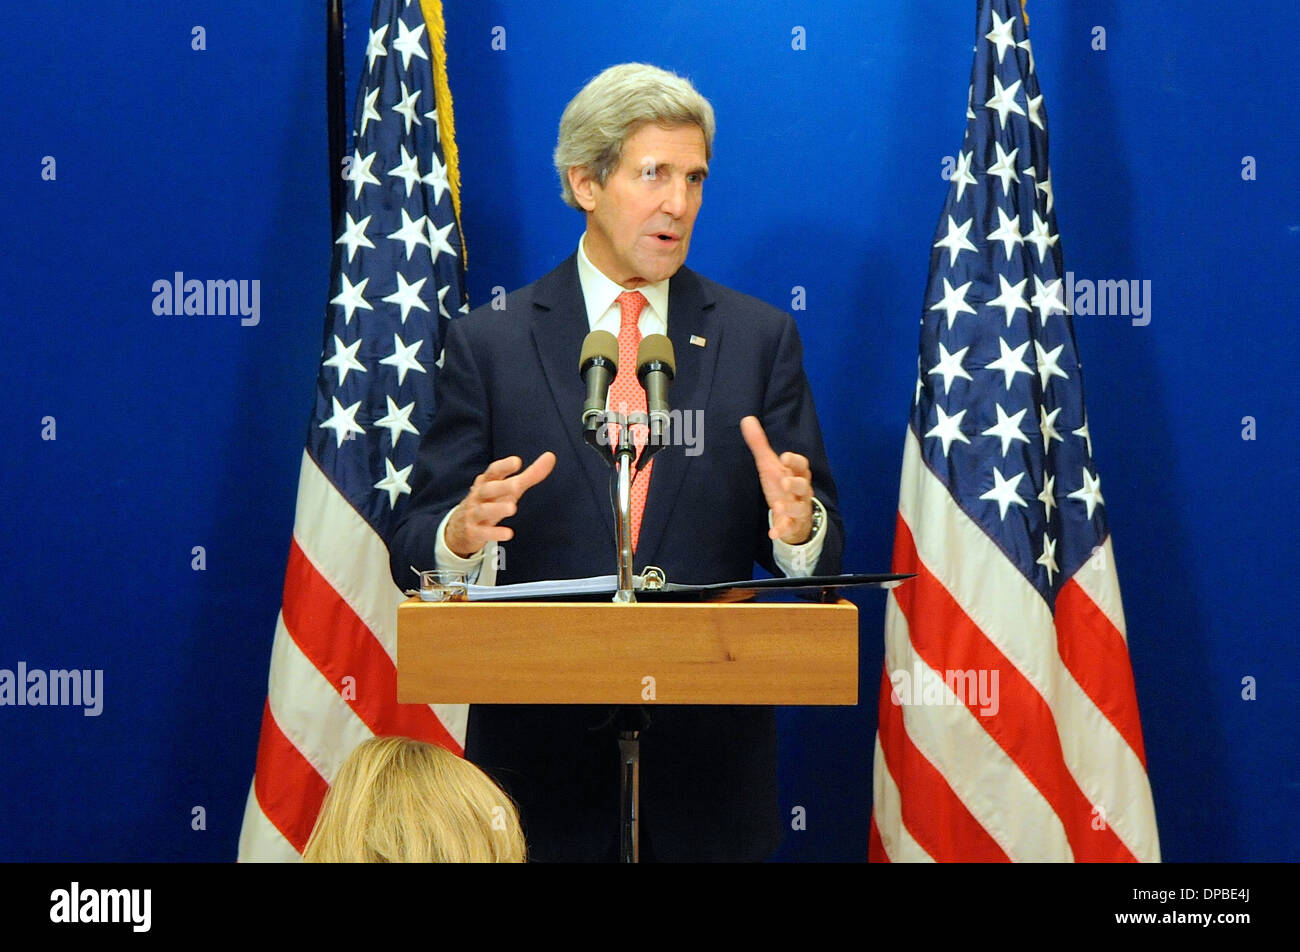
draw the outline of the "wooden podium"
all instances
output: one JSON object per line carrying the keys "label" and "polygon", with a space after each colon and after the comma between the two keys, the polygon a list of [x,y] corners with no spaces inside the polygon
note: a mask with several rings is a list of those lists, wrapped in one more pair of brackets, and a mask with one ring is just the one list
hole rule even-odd
{"label": "wooden podium", "polygon": [[855,705],[858,700],[858,625],[856,605],[842,599],[833,603],[511,602],[422,602],[413,598],[398,608],[397,700],[404,703],[599,704]]}
{"label": "wooden podium", "polygon": [[858,608],[843,598],[833,603],[531,602],[423,602],[414,598],[398,607],[397,700],[404,703],[543,704],[614,705],[619,712],[620,856],[623,862],[639,862],[639,734],[645,709],[659,704],[726,705],[856,705],[858,698]]}

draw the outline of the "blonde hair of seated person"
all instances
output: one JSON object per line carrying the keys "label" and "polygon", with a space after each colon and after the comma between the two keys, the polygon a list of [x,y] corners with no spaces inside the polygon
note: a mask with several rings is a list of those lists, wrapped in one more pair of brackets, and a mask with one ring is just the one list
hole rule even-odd
{"label": "blonde hair of seated person", "polygon": [[516,808],[511,799],[476,766],[435,745],[401,737],[377,737],[360,744],[346,759],[328,792],[303,855],[306,862],[524,862],[526,850]]}

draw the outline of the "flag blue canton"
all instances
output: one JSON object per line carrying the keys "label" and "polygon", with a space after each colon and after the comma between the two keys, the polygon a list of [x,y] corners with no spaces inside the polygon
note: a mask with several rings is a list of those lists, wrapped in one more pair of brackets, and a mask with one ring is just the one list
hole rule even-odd
{"label": "flag blue canton", "polygon": [[348,161],[346,210],[335,248],[332,284],[315,405],[306,450],[344,496],[384,539],[406,504],[420,434],[427,429],[435,409],[434,377],[448,320],[467,311],[461,242],[439,132],[430,46],[419,4],[377,2],[372,18],[363,73],[354,111],[353,152]]}
{"label": "flag blue canton", "polygon": [[1063,296],[1064,272],[1050,179],[1047,118],[1018,1],[993,0],[980,4],[965,135],[936,234],[922,320],[917,388],[910,424],[922,445],[925,464],[943,481],[959,506],[985,531],[1052,606],[1059,589],[1107,538],[1104,506],[1084,410],[1083,387],[1071,319]]}

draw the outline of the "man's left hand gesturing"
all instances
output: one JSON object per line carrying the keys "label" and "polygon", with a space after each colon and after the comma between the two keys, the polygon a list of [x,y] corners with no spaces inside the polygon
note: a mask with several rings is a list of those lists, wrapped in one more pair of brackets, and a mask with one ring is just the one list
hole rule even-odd
{"label": "man's left hand gesturing", "polygon": [[771,539],[778,539],[790,545],[800,545],[808,542],[812,535],[813,515],[812,475],[808,459],[797,453],[785,452],[778,456],[772,448],[758,419],[752,415],[741,420],[741,432],[754,457],[762,489],[772,515],[772,524],[768,534]]}

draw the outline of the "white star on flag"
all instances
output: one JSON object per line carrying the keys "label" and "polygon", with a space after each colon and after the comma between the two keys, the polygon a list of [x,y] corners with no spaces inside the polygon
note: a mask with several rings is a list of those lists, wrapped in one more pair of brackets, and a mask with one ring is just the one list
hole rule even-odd
{"label": "white star on flag", "polygon": [[1055,421],[1062,408],[1058,408],[1048,413],[1045,407],[1040,404],[1040,432],[1043,439],[1045,453],[1050,450],[1050,443],[1052,439],[1063,442],[1063,438],[1055,428]]}
{"label": "white star on flag", "polygon": [[423,215],[412,221],[406,209],[402,208],[400,212],[402,220],[402,227],[397,231],[386,236],[393,240],[402,241],[405,245],[406,260],[410,260],[417,245],[429,246],[429,240],[425,233],[427,217]]}
{"label": "white star on flag", "polygon": [[400,470],[396,469],[390,459],[385,458],[386,476],[374,484],[374,488],[388,492],[390,507],[396,507],[397,499],[403,494],[409,494],[412,489],[406,480],[413,468],[413,464],[407,466]]}
{"label": "white star on flag", "polygon": [[415,357],[423,342],[419,340],[412,344],[408,345],[396,334],[394,334],[394,353],[387,357],[380,360],[381,364],[393,366],[397,370],[399,385],[405,382],[406,373],[412,370],[422,373],[428,373]]}
{"label": "white star on flag", "polygon": [[961,225],[957,224],[951,215],[948,220],[948,232],[946,236],[935,243],[934,247],[942,247],[948,249],[950,256],[950,266],[955,265],[958,256],[963,250],[976,251],[975,246],[968,240],[967,236],[974,219],[969,219]]}
{"label": "white star on flag", "polygon": [[373,71],[374,65],[378,58],[387,56],[387,52],[384,46],[384,39],[388,29],[388,24],[382,24],[378,30],[369,30],[366,53],[367,61],[367,72]]}
{"label": "white star on flag", "polygon": [[353,287],[347,275],[341,273],[342,289],[339,295],[330,300],[330,304],[338,304],[344,308],[345,314],[345,324],[349,323],[352,318],[354,311],[358,309],[373,310],[372,306],[367,302],[363,296],[369,277],[363,279]]}
{"label": "white star on flag", "polygon": [[[1010,260],[1013,246],[1017,244],[1023,244],[1024,238],[1019,229],[1019,216],[1009,217],[1000,206],[997,210],[999,218],[999,227],[987,235],[989,242],[998,241],[1003,242],[1006,259]],[[999,278],[1004,277],[999,273]]]}
{"label": "white star on flag", "polygon": [[335,243],[345,245],[347,249],[348,261],[352,261],[358,247],[374,248],[373,243],[365,236],[365,230],[372,216],[368,215],[359,222],[354,222],[350,213],[345,213],[346,221],[346,227]]}
{"label": "white star on flag", "polygon": [[1004,309],[1007,329],[1011,326],[1016,312],[1021,309],[1029,311],[1031,307],[1025,302],[1024,291],[1028,278],[1023,279],[1013,286],[1003,274],[999,273],[1000,295],[986,303],[991,307],[1000,307]]}
{"label": "white star on flag", "polygon": [[944,457],[948,455],[950,445],[954,440],[969,444],[970,441],[960,429],[962,419],[967,411],[963,409],[949,417],[940,405],[936,404],[937,422],[935,426],[924,435],[928,438],[937,438],[941,440]]}
{"label": "white star on flag", "polygon": [[360,156],[359,151],[355,151],[349,169],[348,179],[354,184],[354,200],[359,199],[363,187],[368,184],[379,185],[379,179],[375,178],[369,169],[376,158],[377,152],[372,152],[364,158]]}
{"label": "white star on flag", "polygon": [[1090,434],[1088,428],[1086,417],[1083,425],[1071,432],[1085,440],[1087,447],[1088,456],[1091,458],[1093,453]]}
{"label": "white star on flag", "polygon": [[1036,97],[1027,98],[1028,114],[1028,118],[1030,122],[1036,125],[1041,129],[1045,129],[1041,114],[1041,108],[1044,97],[1040,95]]}
{"label": "white star on flag", "polygon": [[1032,375],[1032,369],[1023,361],[1023,355],[1029,347],[1029,340],[1012,350],[1004,338],[999,337],[1000,354],[999,358],[989,363],[986,369],[1003,372],[1005,380],[1005,390],[1011,390],[1014,376],[1019,373]]}
{"label": "white star on flag", "polygon": [[1050,521],[1052,508],[1056,506],[1054,494],[1054,475],[1046,475],[1044,487],[1037,496],[1038,500],[1043,503],[1046,512],[1046,516]]}
{"label": "white star on flag", "polygon": [[954,289],[945,277],[943,281],[945,292],[943,298],[929,309],[946,311],[949,330],[951,329],[957,315],[961,313],[968,313],[975,314],[976,310],[965,302],[965,295],[973,283],[969,281]]}
{"label": "white star on flag", "polygon": [[1043,552],[1036,561],[1036,564],[1043,565],[1048,573],[1049,583],[1050,585],[1054,574],[1060,571],[1056,561],[1055,554],[1056,543],[1052,540],[1044,532],[1043,539]]}
{"label": "white star on flag", "polygon": [[1068,498],[1081,500],[1086,504],[1087,518],[1092,519],[1094,508],[1104,504],[1104,499],[1100,490],[1100,476],[1095,477],[1086,469],[1082,469],[1083,486],[1079,489],[1068,494]]}
{"label": "white star on flag", "polygon": [[433,187],[436,201],[440,201],[444,192],[450,188],[446,166],[434,154],[431,158],[431,171],[424,176],[422,180],[425,184]]}
{"label": "white star on flag", "polygon": [[1012,416],[1008,416],[1000,403],[995,405],[997,414],[997,423],[982,432],[982,435],[995,437],[1001,439],[1001,454],[1004,459],[1012,442],[1019,441],[1028,443],[1029,440],[1020,429],[1020,422],[1028,410],[1022,409]]}
{"label": "white star on flag", "polygon": [[949,355],[944,345],[940,342],[939,347],[941,359],[937,365],[929,371],[929,375],[942,375],[945,395],[949,392],[951,382],[954,377],[959,377],[969,380],[973,378],[962,368],[961,362],[970,347],[962,348]]}
{"label": "white star on flag", "polygon": [[357,350],[362,342],[360,337],[350,345],[344,345],[343,341],[336,335],[333,339],[335,347],[335,352],[333,356],[323,362],[325,366],[336,368],[340,385],[345,382],[349,371],[354,370],[363,373],[367,372],[363,364],[356,359]]}
{"label": "white star on flag", "polygon": [[387,428],[390,433],[390,446],[395,447],[402,433],[406,432],[419,436],[419,431],[410,421],[410,416],[416,405],[415,400],[399,408],[391,395],[386,395],[387,414],[374,422],[375,428]]}
{"label": "white star on flag", "polygon": [[422,288],[427,281],[428,277],[423,277],[414,283],[408,284],[402,272],[396,272],[398,287],[395,292],[381,299],[385,302],[399,305],[401,312],[401,322],[404,326],[412,308],[417,308],[429,312],[429,308],[419,296]]}
{"label": "white star on flag", "polygon": [[1045,179],[1041,182],[1036,184],[1036,191],[1041,192],[1046,196],[1046,200],[1044,212],[1050,215],[1053,209],[1054,203],[1054,199],[1050,177]]}
{"label": "white star on flag", "polygon": [[375,108],[375,104],[380,94],[380,89],[376,88],[366,95],[363,106],[363,112],[360,128],[356,135],[358,139],[365,135],[370,120],[372,119],[379,123],[383,119]]}
{"label": "white star on flag", "polygon": [[386,174],[390,176],[401,178],[405,184],[406,196],[409,197],[414,187],[421,182],[421,176],[418,169],[418,157],[407,153],[406,149],[403,144],[400,148],[402,162]]}
{"label": "white star on flag", "polygon": [[442,228],[435,228],[435,224],[431,221],[427,223],[428,238],[427,243],[431,250],[431,255],[435,262],[439,254],[447,254],[455,258],[456,251],[447,240],[448,236],[455,226],[454,219]]}
{"label": "white star on flag", "polygon": [[405,132],[410,135],[412,124],[420,124],[420,120],[416,113],[416,104],[420,95],[420,90],[416,89],[408,94],[405,83],[401,82],[402,97],[398,103],[391,107],[392,111],[396,112],[404,118],[405,126]]}
{"label": "white star on flag", "polygon": [[1032,306],[1040,312],[1040,325],[1045,326],[1049,317],[1053,314],[1066,312],[1066,308],[1061,296],[1063,289],[1062,281],[1058,278],[1045,283],[1035,273],[1034,278],[1036,290],[1031,300]]}
{"label": "white star on flag", "polygon": [[336,397],[332,397],[333,415],[320,424],[321,428],[330,429],[335,432],[337,446],[341,447],[348,433],[364,433],[364,429],[355,422],[355,416],[361,404],[360,400],[344,409]]}
{"label": "white star on flag", "polygon": [[1042,220],[1035,209],[1033,213],[1033,227],[1031,233],[1025,236],[1026,240],[1034,244],[1037,248],[1040,262],[1044,260],[1048,248],[1058,242],[1059,236],[1051,234],[1048,222]]}
{"label": "white star on flag", "polygon": [[997,154],[996,162],[988,168],[987,174],[1000,180],[1004,195],[1010,193],[1010,181],[1019,182],[1019,175],[1014,167],[1015,161],[1019,152],[1019,148],[1012,149],[1010,153],[1005,152],[1000,143],[994,143]]}
{"label": "white star on flag", "polygon": [[982,494],[979,498],[983,500],[995,501],[998,505],[1000,518],[1005,520],[1008,507],[1013,504],[1024,507],[1028,505],[1016,492],[1017,487],[1024,475],[1023,471],[1017,474],[1009,480],[1003,477],[999,468],[995,466],[993,472],[995,483],[994,488]]}
{"label": "white star on flag", "polygon": [[428,57],[421,45],[420,40],[426,26],[422,23],[413,30],[408,29],[405,22],[398,21],[399,36],[392,43],[392,48],[401,53],[403,60],[403,70],[410,70],[410,59],[414,56],[428,61]]}
{"label": "white star on flag", "polygon": [[1014,16],[1003,22],[996,11],[992,11],[993,27],[984,37],[990,40],[996,47],[998,62],[1001,63],[1007,49],[1016,47],[1016,43],[1011,34],[1015,23]]}
{"label": "white star on flag", "polygon": [[1017,80],[1004,89],[999,78],[995,76],[993,80],[994,84],[994,95],[985,103],[986,107],[997,113],[1001,127],[1005,128],[1008,114],[1024,115],[1024,111],[1015,100],[1016,95],[1021,85],[1021,81]]}
{"label": "white star on flag", "polygon": [[1063,343],[1049,352],[1035,339],[1036,360],[1042,388],[1046,390],[1048,382],[1052,377],[1060,377],[1064,379],[1069,379],[1067,374],[1059,368],[1058,361],[1064,347]]}
{"label": "white star on flag", "polygon": [[968,185],[975,185],[977,181],[970,171],[974,152],[966,151],[959,153],[956,168],[951,179],[957,185],[957,200],[960,202]]}

